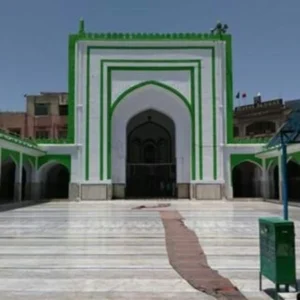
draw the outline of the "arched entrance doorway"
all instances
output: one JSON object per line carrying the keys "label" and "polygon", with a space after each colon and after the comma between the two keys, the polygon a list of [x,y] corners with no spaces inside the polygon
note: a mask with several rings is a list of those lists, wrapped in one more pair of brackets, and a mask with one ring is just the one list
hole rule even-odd
{"label": "arched entrance doorway", "polygon": [[[111,127],[110,133],[111,139],[111,153],[108,152],[107,161],[105,154],[103,157],[104,161],[111,164],[111,179],[113,187],[112,198],[125,198],[127,193],[127,165],[128,157],[127,152],[128,136],[129,132],[139,125],[148,121],[146,111],[159,115],[161,119],[155,119],[155,115],[151,120],[158,127],[162,127],[167,130],[159,130],[169,132],[174,139],[172,137],[173,161],[177,166],[175,169],[175,177],[178,193],[178,197],[183,198],[189,198],[192,164],[191,155],[196,153],[192,147],[192,123],[191,112],[186,99],[177,92],[172,91],[172,88],[166,87],[162,84],[155,84],[153,82],[138,85],[129,92],[125,92],[117,99],[112,108]],[[166,147],[156,140],[154,145],[150,136],[148,140],[144,145],[145,154],[150,161],[153,153],[157,153],[155,149]],[[132,140],[131,152],[138,151],[140,141],[138,140]],[[166,120],[171,120],[172,127],[166,126]],[[131,121],[132,119],[136,120],[140,118],[140,123]],[[137,124],[130,128],[128,126],[129,124]],[[105,179],[105,167],[103,173]],[[151,197],[151,195],[142,197]],[[110,171],[109,165],[107,170]]]}
{"label": "arched entrance doorway", "polygon": [[278,200],[280,196],[279,187],[279,170],[278,165],[272,165],[270,168],[268,174],[269,172],[269,198],[272,199]]}
{"label": "arched entrance doorway", "polygon": [[15,195],[16,172],[16,163],[10,158],[2,162],[1,167],[1,176],[0,195],[0,199],[2,203],[14,201]]}
{"label": "arched entrance doorway", "polygon": [[2,161],[1,168],[1,175],[0,196],[1,202],[21,201],[30,199],[30,191],[25,188],[29,185],[26,184],[31,182],[30,181],[32,169],[29,165],[25,164],[22,168],[22,178],[20,181],[20,175],[16,164],[14,160],[9,158],[3,162]]}
{"label": "arched entrance doorway", "polygon": [[176,170],[175,147],[175,126],[173,121],[167,116],[155,110],[146,110],[131,118],[127,126],[127,148],[126,171],[126,198],[176,197]]}
{"label": "arched entrance doorway", "polygon": [[261,184],[261,168],[257,165],[251,162],[246,161],[234,167],[232,172],[232,176],[233,196],[236,198],[257,198],[262,197]]}
{"label": "arched entrance doorway", "polygon": [[299,189],[300,181],[300,165],[294,161],[292,160],[290,160],[287,165],[287,176],[288,192],[288,196],[289,200],[294,201],[300,201],[300,187]]}
{"label": "arched entrance doorway", "polygon": [[47,199],[63,199],[68,198],[69,194],[69,189],[70,175],[69,171],[67,167],[61,164],[57,163],[50,163],[44,166],[42,170],[42,174],[41,178],[42,182],[42,187],[41,195],[42,193],[42,198]]}

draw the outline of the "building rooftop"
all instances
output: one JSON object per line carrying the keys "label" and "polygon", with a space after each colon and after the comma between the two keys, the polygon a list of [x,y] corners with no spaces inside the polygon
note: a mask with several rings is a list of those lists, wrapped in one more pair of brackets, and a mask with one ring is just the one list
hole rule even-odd
{"label": "building rooftop", "polygon": [[85,29],[85,23],[83,19],[80,19],[78,32],[69,36],[76,40],[227,40],[231,35],[227,33],[228,28],[228,24],[223,24],[218,21],[215,27],[211,29],[208,33],[146,33],[124,33],[120,32],[96,33],[87,32]]}

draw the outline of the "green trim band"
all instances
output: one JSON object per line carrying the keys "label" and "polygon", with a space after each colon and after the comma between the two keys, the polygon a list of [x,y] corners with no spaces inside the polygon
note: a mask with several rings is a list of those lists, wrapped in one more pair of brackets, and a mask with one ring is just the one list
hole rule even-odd
{"label": "green trim band", "polygon": [[75,41],[75,42],[80,41],[104,41],[102,40],[109,41],[134,41],[132,40],[139,41],[170,41],[168,40],[179,41],[183,40],[192,41],[222,41],[232,36],[228,34],[221,34],[223,35],[218,34],[206,33],[114,33],[92,33],[82,32],[78,34],[71,34],[69,38]]}
{"label": "green trim band", "polygon": [[[108,136],[107,154],[108,152],[107,164],[108,180],[111,176],[111,138],[111,127],[112,111],[109,115],[108,128],[107,138]],[[195,170],[195,146],[196,148],[195,139],[195,116],[193,111],[192,116],[192,137],[191,154],[192,162],[191,160],[192,174],[193,179],[196,177]],[[146,66],[142,67],[138,67],[146,71],[154,69],[160,71],[167,70],[171,70],[178,69],[178,67],[172,66],[167,67],[151,66]],[[190,112],[192,112],[187,100],[186,101],[185,97],[175,90],[175,94],[184,101]],[[162,87],[174,93],[174,89],[166,85],[153,81],[154,84]],[[146,81],[148,82],[143,82],[133,87],[129,88],[130,89],[132,88],[131,92],[135,89],[151,83],[151,81]],[[202,174],[202,144],[200,148],[199,146],[201,156],[199,158],[199,166],[201,170],[200,174]],[[113,67],[107,67],[110,68],[109,73],[111,73],[111,70],[123,70],[124,68],[120,66],[115,66]],[[189,63],[196,63],[201,70],[201,60],[189,60]],[[186,71],[186,70],[193,71],[194,67],[183,67],[183,66],[179,69]],[[104,63],[113,62],[112,60],[108,61],[104,59],[101,63],[101,69],[103,69]],[[103,154],[103,140],[100,143],[101,154]],[[173,59],[172,63],[186,63],[182,60],[174,61]],[[104,178],[103,169],[102,167],[100,170],[101,173],[100,178]],[[199,125],[200,131],[199,133],[202,137],[201,121]],[[193,91],[194,80],[191,80],[191,88]],[[195,102],[193,96],[191,99],[192,107],[194,107],[193,103]],[[155,61],[155,63],[167,62],[166,60],[162,61]],[[153,61],[148,60],[146,61],[144,60],[143,62],[153,63]],[[136,67],[129,67],[130,70],[136,70]],[[201,101],[201,94],[199,94],[199,104]],[[200,74],[199,72],[199,81],[201,86]],[[118,104],[114,104],[113,111],[116,106]],[[100,73],[104,79],[103,72]],[[108,97],[110,104],[112,100]],[[110,76],[108,76],[109,80],[111,81]],[[104,110],[102,105],[101,111]],[[106,89],[110,90],[110,86]],[[104,160],[102,163],[101,165],[104,165]],[[123,95],[122,99],[126,96],[122,94]],[[119,104],[120,99],[117,101]],[[127,62],[126,60],[122,62]],[[108,112],[110,110],[107,108]],[[102,155],[102,161],[103,157]]]}
{"label": "green trim band", "polygon": [[[91,46],[87,48],[88,53],[87,57],[89,58],[91,50],[96,49],[139,49],[137,50],[145,49],[143,50],[156,49],[166,50],[175,49],[191,49],[206,50],[210,50],[214,52],[214,47],[205,46],[199,47],[201,46],[181,47],[182,46],[174,47],[169,47],[171,46],[165,47],[127,47],[121,46],[123,47],[100,46]],[[216,73],[215,67],[215,63],[212,63],[212,77],[213,87],[215,90],[215,71]],[[216,138],[216,133],[213,140],[214,146],[213,144],[214,159],[215,161],[217,157],[216,153],[217,151]],[[104,180],[103,167],[101,167],[100,174],[100,180]],[[217,163],[218,162],[214,161],[215,166],[214,167],[214,177],[216,177],[217,171]],[[216,108],[216,97],[214,91],[213,102]],[[88,172],[86,172],[86,180],[88,180]],[[103,120],[103,110],[102,108],[101,117]],[[105,83],[101,82],[99,87],[101,87]],[[87,89],[89,86],[89,79],[87,82]],[[216,124],[214,124],[213,127],[216,131]],[[200,175],[201,179],[203,175],[201,170]],[[216,118],[213,118],[213,122],[216,122]],[[85,137],[89,140],[89,134]],[[200,146],[201,155],[202,157],[202,149]],[[159,61],[158,62],[162,63],[167,61]],[[215,54],[211,59],[215,59]],[[103,146],[101,146],[101,151],[103,151]],[[90,155],[87,151],[86,156]],[[200,71],[199,73],[200,77],[202,75]],[[117,62],[121,62],[121,60],[117,60]],[[199,127],[202,125],[200,121]],[[137,59],[132,61],[137,62]],[[104,152],[101,152],[102,157]],[[192,62],[190,59],[188,62]],[[87,74],[88,77],[91,74]],[[105,76],[101,76],[102,79]],[[85,161],[87,162],[88,157]],[[87,97],[88,102],[89,97]],[[199,110],[199,115],[201,112]],[[198,69],[201,71],[201,68]],[[86,111],[89,113],[89,110]],[[151,62],[152,61],[146,61]]]}
{"label": "green trim band", "polygon": [[[76,46],[79,41],[93,41],[102,40],[99,35],[93,36],[88,34],[88,35],[77,34],[75,35],[70,35],[69,38],[69,109],[70,107],[68,118],[68,142],[73,144],[75,137],[75,126],[74,122],[75,106],[75,58]],[[218,36],[209,35],[210,37],[208,39],[208,35],[202,35],[202,39],[199,35],[197,38],[198,41],[203,40],[214,42],[215,41],[222,41],[226,42],[226,73],[227,109],[226,115],[227,129],[227,143],[232,143],[233,132],[231,116],[232,119],[233,98],[232,85],[232,73],[231,50],[231,35],[226,35]],[[87,46],[88,56],[91,49],[109,49],[113,50],[120,49],[168,49],[166,50],[175,49],[211,49],[215,47],[194,46],[176,47],[157,47],[159,46],[151,47],[143,47],[121,46],[117,47],[107,46]],[[179,38],[184,40],[184,36],[179,34]]]}

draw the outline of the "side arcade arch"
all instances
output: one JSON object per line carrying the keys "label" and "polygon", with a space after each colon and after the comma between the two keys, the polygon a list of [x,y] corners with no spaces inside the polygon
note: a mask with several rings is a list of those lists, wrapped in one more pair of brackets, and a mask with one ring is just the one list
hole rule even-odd
{"label": "side arcade arch", "polygon": [[290,159],[287,164],[287,177],[288,193],[288,197],[290,201],[300,202],[300,165],[296,160],[292,159]]}
{"label": "side arcade arch", "polygon": [[28,161],[24,160],[22,164],[22,170],[20,170],[20,161],[15,158],[15,155],[11,155],[7,154],[4,159],[1,163],[0,182],[0,196],[1,202],[8,202],[30,200],[31,198],[31,185],[32,177],[34,172],[34,168]]}
{"label": "side arcade arch", "polygon": [[0,186],[0,202],[2,203],[9,202],[13,202],[15,199],[16,174],[17,166],[17,162],[13,159],[14,158],[10,156],[6,158],[1,162],[1,171],[0,175],[1,179]]}
{"label": "side arcade arch", "polygon": [[257,163],[249,160],[245,160],[235,165],[232,170],[232,178],[233,198],[258,198],[262,197],[262,188],[261,184],[262,170],[261,166]]}
{"label": "side arcade arch", "polygon": [[268,198],[276,200],[279,200],[280,196],[279,177],[279,171],[278,162],[276,161],[277,162],[272,162],[268,167],[267,171],[268,173],[268,183],[269,191]]}
{"label": "side arcade arch", "polygon": [[45,199],[65,199],[69,197],[70,170],[67,166],[59,162],[52,160],[42,165],[38,171],[38,175],[40,187],[40,198]]}
{"label": "side arcade arch", "polygon": [[[288,197],[289,201],[295,201],[300,202],[300,188],[299,190],[300,182],[300,164],[296,160],[291,157],[287,163],[287,179]],[[270,198],[278,200],[280,197],[280,190],[279,171],[279,167],[277,162],[270,165],[268,169]]]}

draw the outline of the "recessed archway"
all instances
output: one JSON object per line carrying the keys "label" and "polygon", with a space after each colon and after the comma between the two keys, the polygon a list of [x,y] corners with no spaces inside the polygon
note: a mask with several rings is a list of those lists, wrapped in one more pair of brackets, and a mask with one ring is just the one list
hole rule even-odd
{"label": "recessed archway", "polygon": [[21,194],[22,200],[32,200],[33,193],[32,188],[33,177],[34,175],[35,169],[33,165],[30,161],[25,161],[23,165],[22,176],[22,182],[21,189],[22,196]]}
{"label": "recessed archway", "polygon": [[67,167],[62,164],[55,162],[50,162],[44,165],[40,171],[41,189],[41,197],[45,199],[67,199],[69,196],[69,191],[70,173]]}
{"label": "recessed archway", "polygon": [[14,160],[10,158],[7,159],[1,163],[1,176],[0,195],[0,199],[2,203],[14,201],[15,197],[15,193],[16,175],[16,164]]}
{"label": "recessed archway", "polygon": [[260,167],[254,163],[249,161],[244,161],[238,165],[233,168],[232,173],[232,178],[233,196],[236,198],[257,198],[262,197],[261,184],[261,176],[262,172]]}
{"label": "recessed archway", "polygon": [[169,117],[155,110],[146,110],[131,118],[127,126],[127,139],[126,180],[126,198],[176,197],[176,169],[175,146],[175,124]]}
{"label": "recessed archway", "polygon": [[[127,154],[127,126],[132,118],[148,110],[156,111],[165,116],[173,121],[175,129],[174,147],[176,151],[174,155],[177,167],[176,170],[176,179],[177,189],[179,184],[185,185],[189,185],[191,180],[191,135],[192,131],[191,122],[192,122],[190,112],[185,102],[175,94],[159,86],[146,85],[139,89],[133,91],[124,98],[114,109],[111,122],[111,136],[112,140],[111,159],[111,175],[113,187],[113,197],[118,198],[125,196],[126,178]],[[132,147],[139,148],[139,141],[132,141]],[[183,198],[190,198],[187,193]],[[118,196],[114,195],[115,191],[118,191]],[[150,150],[150,140],[147,149]],[[121,194],[120,190],[125,190]],[[188,192],[190,189],[184,189]]]}
{"label": "recessed archway", "polygon": [[296,162],[292,160],[290,160],[287,164],[287,176],[288,192],[288,196],[289,200],[294,201],[300,201],[300,187],[299,189],[300,181],[300,165]]}
{"label": "recessed archway", "polygon": [[269,197],[270,199],[279,200],[280,195],[279,182],[279,169],[277,164],[275,165],[271,165],[268,170],[269,186]]}

